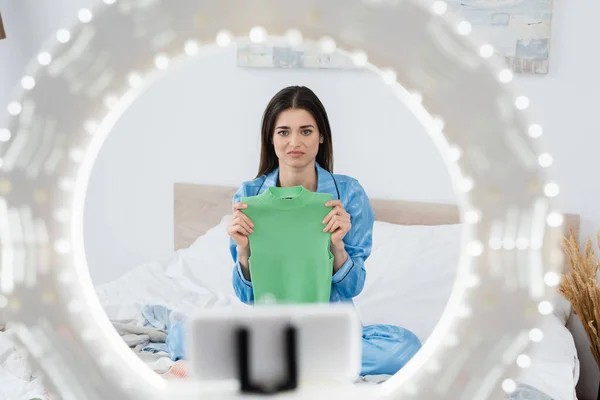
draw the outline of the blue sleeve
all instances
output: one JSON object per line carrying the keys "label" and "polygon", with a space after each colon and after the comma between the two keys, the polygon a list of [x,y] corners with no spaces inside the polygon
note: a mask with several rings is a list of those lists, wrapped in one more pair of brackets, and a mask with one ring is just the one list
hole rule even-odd
{"label": "blue sleeve", "polygon": [[332,279],[332,283],[340,294],[347,298],[353,298],[360,294],[364,286],[366,275],[364,264],[371,253],[372,245],[372,235],[375,216],[370,204],[366,193],[360,184],[356,181],[352,181],[349,186],[348,191],[348,199],[344,209],[351,215],[351,229],[344,238],[345,249],[348,255],[348,259],[334,275]]}
{"label": "blue sleeve", "polygon": [[[234,265],[232,276],[233,287],[237,296],[243,303],[250,304],[254,302],[253,286],[252,283],[244,278],[240,263],[237,258],[237,246],[233,239],[230,236],[230,251],[233,259]],[[235,204],[239,202],[241,198],[246,196],[245,185],[242,185],[238,190],[233,197],[232,204]]]}

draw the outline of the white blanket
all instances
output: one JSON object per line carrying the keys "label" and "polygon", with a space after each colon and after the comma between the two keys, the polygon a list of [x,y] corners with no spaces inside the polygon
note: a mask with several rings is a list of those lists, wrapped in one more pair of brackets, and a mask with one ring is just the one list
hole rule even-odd
{"label": "white blanket", "polygon": [[163,305],[179,312],[189,315],[201,309],[220,307],[218,308],[248,307],[239,301],[233,292],[214,291],[191,281],[188,277],[181,275],[168,276],[165,270],[178,268],[187,262],[181,251],[177,252],[169,265],[163,266],[158,263],[146,263],[127,273],[117,280],[101,285],[96,288],[97,295],[109,318],[113,320],[140,319],[142,307],[147,304]]}
{"label": "white blanket", "polygon": [[10,337],[10,328],[5,332],[0,332],[0,400],[14,400],[21,399],[26,400],[34,398],[46,399],[43,385],[40,379],[34,376],[27,361],[27,353],[23,350],[16,347],[14,342]]}

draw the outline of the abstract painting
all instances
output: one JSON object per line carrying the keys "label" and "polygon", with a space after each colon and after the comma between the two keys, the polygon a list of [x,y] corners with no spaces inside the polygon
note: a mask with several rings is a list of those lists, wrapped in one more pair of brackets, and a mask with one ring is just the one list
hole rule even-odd
{"label": "abstract painting", "polygon": [[479,36],[487,39],[512,68],[514,72],[541,74],[547,74],[549,69],[549,62],[550,40],[553,0],[446,0],[450,11],[460,16],[471,23]]}
{"label": "abstract painting", "polygon": [[269,68],[314,69],[346,69],[357,68],[349,57],[337,51],[330,54],[321,53],[317,46],[309,43],[305,43],[299,46],[291,47],[283,42],[281,43],[255,44],[253,43],[239,44],[237,51],[237,66],[242,67]]}

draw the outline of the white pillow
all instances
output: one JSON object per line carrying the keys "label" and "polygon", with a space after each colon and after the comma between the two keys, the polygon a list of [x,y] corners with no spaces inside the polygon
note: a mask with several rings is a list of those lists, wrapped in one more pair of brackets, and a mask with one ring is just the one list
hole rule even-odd
{"label": "white pillow", "polygon": [[560,400],[572,400],[573,391],[578,381],[580,366],[573,337],[562,321],[556,316],[552,314],[543,318],[540,327],[544,334],[543,340],[534,346],[532,350],[528,353],[532,359],[529,368],[521,369],[517,378],[518,382],[530,385],[545,393],[553,399]]}
{"label": "white pillow", "polygon": [[227,229],[231,216],[227,215],[222,218],[221,222],[196,239],[190,248],[179,250],[174,258],[166,269],[166,275],[172,277],[186,277],[196,284],[216,293],[222,293],[228,295],[235,296],[232,284],[232,274],[234,263],[229,248],[229,237]]}
{"label": "white pillow", "polygon": [[560,293],[557,288],[552,300],[553,308],[553,313],[558,319],[562,324],[566,326],[568,320],[571,315],[572,311],[572,307],[568,300],[564,297]]}
{"label": "white pillow", "polygon": [[407,328],[417,335],[423,342],[428,338],[443,313],[449,298],[456,277],[460,251],[461,225],[413,226],[397,225],[376,221],[373,233],[373,247],[371,255],[366,262],[367,277],[364,290],[355,300],[364,324],[390,324]]}

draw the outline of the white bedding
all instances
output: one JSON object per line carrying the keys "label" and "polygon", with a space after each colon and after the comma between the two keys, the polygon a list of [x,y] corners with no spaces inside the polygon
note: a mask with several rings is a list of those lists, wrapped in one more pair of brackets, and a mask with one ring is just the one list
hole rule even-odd
{"label": "white bedding", "polygon": [[231,293],[218,292],[194,282],[185,276],[167,276],[168,267],[175,268],[190,262],[185,257],[185,249],[176,253],[171,263],[167,265],[162,265],[158,263],[146,263],[127,273],[117,280],[98,286],[95,291],[110,320],[135,319],[141,318],[141,310],[144,304],[164,305],[174,310],[188,314],[199,309],[221,307],[227,308],[238,307],[246,307],[237,298],[231,289]]}
{"label": "white bedding", "polygon": [[13,341],[10,337],[10,328],[5,332],[0,332],[0,400],[26,400],[36,398],[45,399],[44,387],[40,379],[34,376],[26,360],[27,355],[25,351],[16,347]]}
{"label": "white bedding", "polygon": [[[375,222],[373,253],[366,263],[367,281],[363,292],[355,301],[364,324],[384,323],[400,325],[414,331],[423,342],[430,335],[443,312],[455,278],[460,242],[460,225],[432,226],[401,226]],[[232,264],[226,231],[227,217],[222,222],[197,240],[190,248],[176,252],[170,262],[163,264],[154,262],[142,264],[115,281],[96,287],[99,299],[111,320],[136,319],[141,318],[141,308],[147,304],[163,305],[188,315],[199,309],[220,307],[224,308],[245,307],[235,296],[231,283]],[[554,318],[545,323],[546,339],[533,355],[531,368],[519,379],[545,392],[556,400],[573,400],[572,393],[577,380],[578,363],[572,337],[559,319]],[[27,387],[36,387],[40,383],[22,381],[20,388],[12,375],[0,369],[0,388],[15,387],[11,399],[24,397],[15,395],[17,389],[26,394]],[[18,357],[12,356],[11,370],[16,365]],[[4,338],[0,335],[0,351],[5,347]]]}
{"label": "white bedding", "polygon": [[544,333],[544,339],[536,345],[531,353],[531,367],[522,370],[518,378],[519,382],[530,385],[547,394],[554,400],[573,400],[575,387],[579,377],[579,362],[573,337],[559,317],[552,314],[544,318],[540,328]]}

